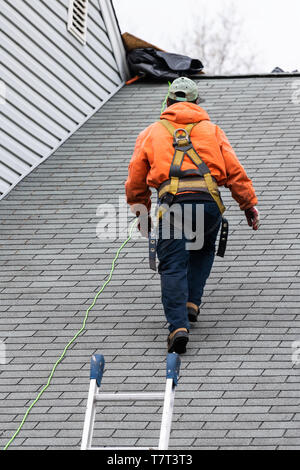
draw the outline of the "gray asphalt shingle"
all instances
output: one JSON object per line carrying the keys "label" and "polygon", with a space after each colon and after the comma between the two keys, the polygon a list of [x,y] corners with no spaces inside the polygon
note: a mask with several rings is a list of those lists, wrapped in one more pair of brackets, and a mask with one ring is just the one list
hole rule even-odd
{"label": "gray asphalt shingle", "polygon": [[[300,209],[300,104],[293,99],[295,84],[300,87],[300,77],[262,77],[210,79],[205,77],[199,80],[200,91],[207,101],[203,105],[213,120],[224,129],[253,182],[258,194],[262,220],[261,230],[257,233],[250,231],[237,205],[226,190],[222,191],[230,223],[229,249],[224,260],[217,259],[205,291],[199,322],[192,330],[188,351],[182,358],[181,377],[176,396],[170,448],[249,448],[299,448],[300,410],[300,385],[299,366],[292,363],[292,342],[300,339],[299,297]],[[7,365],[0,365],[0,446],[4,446],[18,426],[27,408],[46,381],[54,363],[71,337],[79,330],[86,310],[110,271],[111,263],[121,240],[102,241],[96,237],[96,226],[100,219],[95,212],[100,204],[117,204],[123,195],[128,163],[138,132],[158,118],[166,90],[166,84],[141,82],[121,90],[51,157],[26,178],[0,203],[1,229],[0,257],[1,337],[7,348]],[[121,253],[113,279],[91,310],[86,329],[73,345],[56,371],[52,384],[32,410],[23,429],[13,443],[11,448],[58,449],[74,449],[80,446],[89,379],[89,361],[94,351],[103,353],[106,360],[103,391],[129,390],[144,391],[163,390],[165,385],[166,325],[160,301],[159,277],[148,269],[146,242],[134,240]],[[95,428],[95,439],[99,444],[126,445],[156,445],[159,432],[161,404],[131,403],[114,408],[109,404],[100,407]]]}

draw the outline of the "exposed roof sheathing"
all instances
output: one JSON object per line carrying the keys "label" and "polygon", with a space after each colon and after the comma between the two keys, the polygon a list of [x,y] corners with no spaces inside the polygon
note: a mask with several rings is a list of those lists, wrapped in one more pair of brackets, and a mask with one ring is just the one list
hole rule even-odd
{"label": "exposed roof sheathing", "polygon": [[[262,222],[261,230],[256,234],[248,228],[243,214],[225,189],[222,193],[229,212],[230,234],[228,250],[224,260],[217,259],[205,291],[199,322],[193,328],[187,354],[182,357],[181,377],[176,394],[170,448],[185,449],[300,448],[300,366],[292,364],[292,343],[300,338],[299,305],[300,205],[300,105],[295,93],[300,84],[299,77],[200,78],[199,87],[211,119],[224,129],[253,182],[259,198]],[[97,208],[100,204],[118,204],[118,198],[123,195],[128,163],[138,132],[158,118],[167,89],[167,84],[141,82],[122,89],[47,160],[26,178],[0,203],[1,225],[1,338],[7,347],[7,364],[0,366],[0,443],[2,448],[19,425],[25,411],[45,383],[54,363],[66,344],[81,326],[85,311],[109,272],[112,259],[121,241],[104,242],[96,238]],[[103,353],[107,361],[102,390],[158,391],[164,389],[167,328],[160,301],[159,276],[148,269],[146,241],[135,241],[127,245],[121,255],[112,281],[100,297],[90,315],[85,332],[80,336],[56,371],[52,384],[30,413],[23,429],[10,447],[21,449],[79,449],[89,381],[89,361],[94,352]],[[161,404],[138,402],[115,407],[106,402],[101,409],[94,429],[97,445],[157,445]]]}
{"label": "exposed roof sheathing", "polygon": [[126,32],[122,34],[122,37],[123,41],[126,51],[128,52],[134,49],[139,48],[150,48],[161,51],[163,50],[159,48],[158,47],[139,38],[127,32]]}

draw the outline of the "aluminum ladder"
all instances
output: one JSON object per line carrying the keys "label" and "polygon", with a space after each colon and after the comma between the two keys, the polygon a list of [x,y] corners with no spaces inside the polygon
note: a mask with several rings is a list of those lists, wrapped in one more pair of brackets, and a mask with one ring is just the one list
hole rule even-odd
{"label": "aluminum ladder", "polygon": [[[174,353],[168,353],[166,361],[166,384],[164,392],[118,393],[102,393],[99,391],[104,371],[105,360],[103,355],[97,354],[93,355],[91,359],[90,376],[90,383],[84,423],[81,446],[81,450],[148,450],[167,450],[168,448],[171,429],[173,411],[175,396],[175,389],[178,383],[181,360],[178,354]],[[157,448],[139,447],[92,447],[93,434],[97,403],[103,401],[111,401],[151,401],[163,400],[163,408],[160,432],[159,443]]]}

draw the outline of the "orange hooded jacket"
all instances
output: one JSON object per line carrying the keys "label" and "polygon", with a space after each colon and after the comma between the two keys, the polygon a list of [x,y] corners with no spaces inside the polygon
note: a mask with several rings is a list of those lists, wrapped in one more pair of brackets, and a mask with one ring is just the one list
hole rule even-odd
{"label": "orange hooded jacket", "polygon": [[[252,183],[238,159],[225,134],[218,126],[212,123],[206,111],[197,105],[189,102],[182,102],[171,105],[161,114],[161,119],[168,119],[177,129],[190,123],[200,122],[191,132],[191,140],[196,151],[209,168],[212,175],[217,181],[218,186],[224,186],[230,189],[233,197],[238,203],[241,210],[248,209],[258,203]],[[172,136],[159,122],[155,122],[140,133],[137,139],[135,149],[128,168],[129,172],[125,187],[128,205],[144,204],[150,212],[151,204],[151,192],[149,187],[157,188],[165,181],[169,179],[169,172],[174,153],[173,140]],[[182,165],[182,171],[197,168],[186,155]]]}

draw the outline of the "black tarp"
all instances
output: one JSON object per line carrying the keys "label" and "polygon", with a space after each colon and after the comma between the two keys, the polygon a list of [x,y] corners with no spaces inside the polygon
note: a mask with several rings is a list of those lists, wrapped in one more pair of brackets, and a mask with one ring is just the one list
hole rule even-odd
{"label": "black tarp", "polygon": [[199,73],[203,70],[203,65],[201,61],[197,59],[193,59],[187,56],[176,54],[159,51],[152,48],[142,48],[140,49],[135,49],[128,53],[127,56],[128,64],[133,75],[140,75],[160,79],[174,80],[181,76],[192,76]]}

